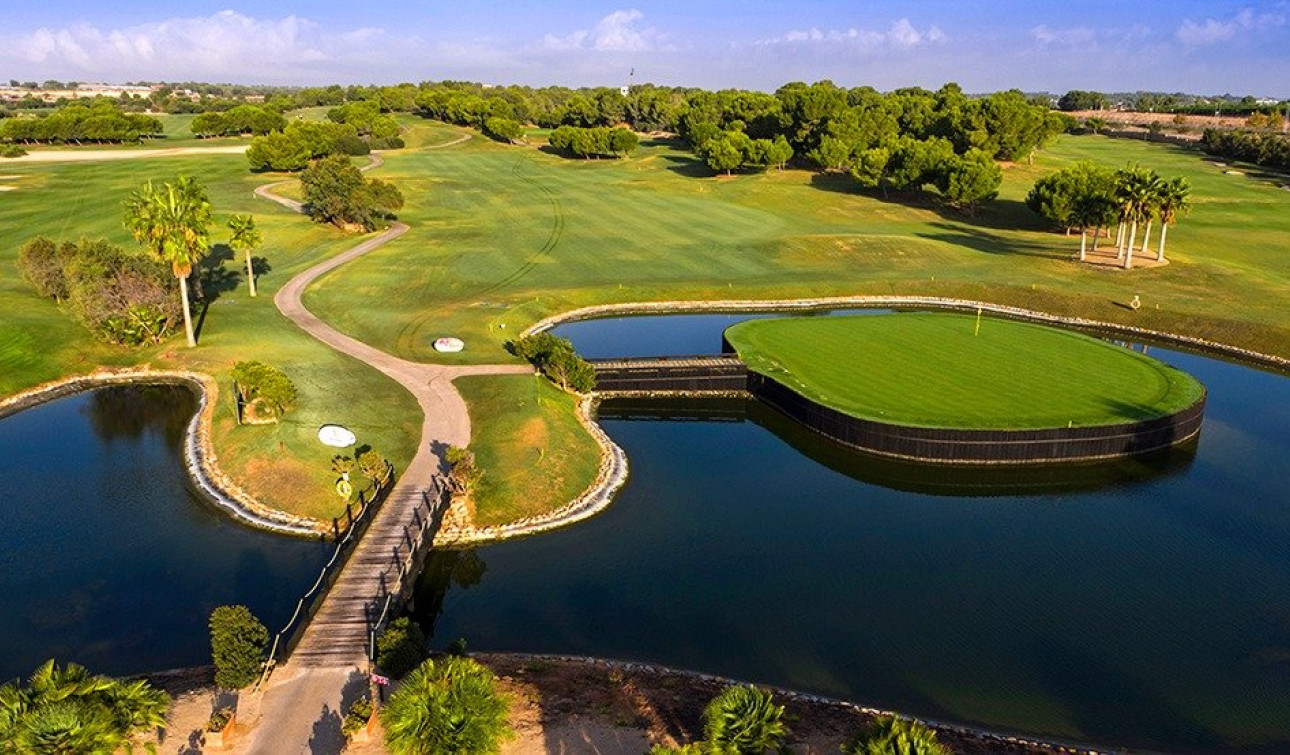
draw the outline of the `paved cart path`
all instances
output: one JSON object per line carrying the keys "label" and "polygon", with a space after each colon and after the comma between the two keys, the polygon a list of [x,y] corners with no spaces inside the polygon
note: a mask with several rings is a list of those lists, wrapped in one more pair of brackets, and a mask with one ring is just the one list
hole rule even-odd
{"label": "paved cart path", "polygon": [[[365,362],[398,382],[416,398],[423,414],[420,443],[414,455],[285,664],[274,673],[259,703],[260,724],[240,750],[259,753],[338,752],[343,742],[339,728],[345,705],[366,691],[368,624],[387,592],[400,589],[397,552],[444,470],[443,453],[449,445],[466,446],[470,439],[470,419],[465,402],[451,381],[466,375],[531,374],[530,366],[509,364],[453,366],[413,362],[389,354],[345,334],[317,318],[301,302],[306,288],[320,277],[408,232],[408,225],[396,222],[383,232],[293,277],[273,299],[280,312],[316,339],[341,352]],[[257,188],[256,194],[299,212],[299,202],[272,193],[275,184]],[[368,168],[381,164],[377,156]]]}

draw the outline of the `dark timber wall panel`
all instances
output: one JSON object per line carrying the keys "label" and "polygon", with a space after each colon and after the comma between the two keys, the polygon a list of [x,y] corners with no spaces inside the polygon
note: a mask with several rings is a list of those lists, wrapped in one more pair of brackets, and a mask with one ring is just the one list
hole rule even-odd
{"label": "dark timber wall panel", "polygon": [[1035,430],[982,430],[914,427],[886,424],[854,417],[816,403],[771,378],[755,373],[749,373],[749,390],[755,396],[814,430],[845,444],[875,453],[917,460],[950,463],[1016,463],[1083,460],[1119,457],[1161,450],[1191,438],[1199,432],[1203,419],[1205,397],[1177,414],[1150,420],[1116,425]]}
{"label": "dark timber wall panel", "polygon": [[596,391],[606,393],[635,393],[676,392],[693,393],[712,392],[727,393],[747,390],[748,374],[746,366],[740,360],[727,358],[706,358],[702,359],[680,359],[618,360],[592,363],[596,370]]}

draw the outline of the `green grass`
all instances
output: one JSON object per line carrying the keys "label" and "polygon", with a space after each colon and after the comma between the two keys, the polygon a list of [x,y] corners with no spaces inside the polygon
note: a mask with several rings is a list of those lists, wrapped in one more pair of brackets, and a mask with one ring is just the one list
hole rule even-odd
{"label": "green grass", "polygon": [[[92,370],[97,366],[147,365],[198,369],[215,376],[223,388],[214,429],[221,466],[251,492],[270,504],[297,513],[327,518],[340,509],[328,463],[334,451],[316,442],[316,427],[328,421],[353,427],[360,439],[386,454],[400,469],[412,458],[420,431],[419,408],[411,395],[375,370],[321,345],[281,316],[271,302],[275,291],[293,274],[352,245],[357,240],[308,221],[273,204],[252,198],[251,188],[273,177],[249,174],[243,157],[224,155],[131,160],[118,162],[0,165],[0,174],[19,177],[0,181],[19,188],[0,194],[0,312],[0,396],[49,380]],[[213,241],[227,240],[226,220],[234,212],[253,213],[266,241],[258,256],[266,257],[272,269],[260,278],[260,297],[247,297],[239,262],[231,259],[217,266],[232,287],[212,303],[202,322],[199,348],[188,350],[179,337],[159,346],[134,349],[100,344],[54,303],[37,297],[20,277],[14,264],[20,244],[39,233],[58,239],[101,236],[132,249],[134,245],[121,223],[121,203],[131,190],[147,179],[165,180],[182,173],[195,175],[208,187],[216,212]],[[233,421],[228,374],[233,363],[244,358],[264,361],[282,368],[299,387],[299,406],[281,425],[236,427]]]}
{"label": "green grass", "polygon": [[[508,358],[501,347],[515,332],[545,315],[583,305],[649,299],[771,298],[851,294],[925,294],[967,297],[1198,335],[1290,356],[1290,193],[1254,176],[1229,176],[1186,149],[1109,138],[1063,136],[1032,165],[1006,165],[1001,197],[973,219],[925,203],[890,201],[856,190],[849,178],[794,170],[721,178],[710,177],[691,155],[669,143],[649,142],[629,160],[566,160],[532,148],[502,145],[480,137],[446,149],[392,153],[374,175],[397,183],[408,200],[400,215],[413,229],[399,240],[321,281],[305,299],[321,316],[354,336],[411,359],[486,362]],[[1169,232],[1171,266],[1126,271],[1074,264],[1079,239],[1048,230],[1021,202],[1036,177],[1083,158],[1118,167],[1133,161],[1192,180],[1196,209]],[[468,349],[458,356],[437,355],[430,346],[435,337],[450,334],[466,339]],[[1135,313],[1122,307],[1136,294],[1145,306]],[[358,305],[376,295],[383,301],[380,308]],[[413,126],[443,134],[443,125]]]}
{"label": "green grass", "polygon": [[899,314],[759,320],[735,324],[725,335],[751,370],[773,378],[810,399],[856,417],[901,425],[982,429],[1026,429],[1117,424],[1164,416],[1193,405],[1204,393],[1197,380],[1156,360],[1086,335],[1035,324],[982,317],[978,333],[974,316],[944,313],[903,313]]}
{"label": "green grass", "polygon": [[571,501],[592,483],[599,467],[599,447],[575,418],[575,398],[558,390],[542,377],[522,376],[466,377],[454,381],[468,403],[472,425],[471,447],[484,474],[471,496],[475,524],[483,526],[500,524],[548,511]]}

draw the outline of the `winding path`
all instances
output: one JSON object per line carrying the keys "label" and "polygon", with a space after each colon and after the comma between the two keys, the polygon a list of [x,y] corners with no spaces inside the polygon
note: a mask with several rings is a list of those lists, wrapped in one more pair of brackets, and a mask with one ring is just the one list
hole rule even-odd
{"label": "winding path", "polygon": [[[283,667],[274,674],[258,707],[264,724],[253,733],[244,750],[259,753],[334,752],[341,748],[339,725],[346,701],[366,690],[368,623],[387,587],[397,590],[399,576],[392,552],[405,541],[406,533],[444,468],[443,452],[449,445],[466,446],[470,439],[470,420],[465,402],[451,382],[460,376],[532,373],[527,365],[479,365],[455,366],[418,363],[390,355],[337,330],[311,313],[301,302],[305,289],[320,277],[408,232],[408,225],[396,222],[382,233],[293,277],[273,298],[279,311],[311,336],[342,353],[365,362],[401,384],[416,398],[423,415],[418,449]],[[300,212],[300,203],[271,192],[280,183],[257,188],[255,194]],[[382,163],[376,155],[369,169]]]}

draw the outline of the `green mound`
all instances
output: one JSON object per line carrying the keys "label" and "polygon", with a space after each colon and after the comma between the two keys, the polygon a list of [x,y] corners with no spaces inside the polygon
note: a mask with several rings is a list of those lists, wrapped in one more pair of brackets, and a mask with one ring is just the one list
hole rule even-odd
{"label": "green mound", "polygon": [[978,331],[975,315],[940,313],[902,313],[898,314],[790,318],[747,321],[728,328],[725,336],[751,370],[772,378],[815,401],[856,417],[903,425],[972,429],[1030,429],[1122,424],[1169,415],[1194,404],[1204,393],[1203,385],[1189,375],[1142,354],[1081,334],[1035,324],[984,317]]}

